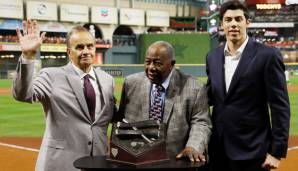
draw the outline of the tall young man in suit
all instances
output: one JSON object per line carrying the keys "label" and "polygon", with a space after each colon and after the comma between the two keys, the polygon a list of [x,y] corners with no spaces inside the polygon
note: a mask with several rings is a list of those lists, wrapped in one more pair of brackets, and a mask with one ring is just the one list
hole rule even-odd
{"label": "tall young man in suit", "polygon": [[248,171],[256,171],[267,170],[278,167],[281,158],[286,157],[289,130],[290,108],[287,89],[284,72],[285,68],[282,57],[279,51],[274,48],[255,42],[247,36],[247,28],[250,22],[247,9],[245,6],[238,1],[228,1],[221,6],[220,13],[221,26],[224,30],[227,41],[223,47],[220,47],[210,52],[207,57],[207,67],[208,82],[207,84],[210,103],[213,107],[212,115],[213,131],[211,137],[209,146],[211,170]]}
{"label": "tall young man in suit", "polygon": [[[167,145],[168,149],[171,154],[178,154],[176,158],[187,157],[191,161],[205,161],[205,157],[203,153],[208,142],[211,131],[211,124],[210,117],[208,113],[207,92],[203,84],[193,77],[184,74],[175,68],[175,61],[174,48],[168,43],[163,41],[159,41],[154,43],[148,48],[144,66],[146,71],[128,76],[124,81],[119,109],[120,119],[124,117],[129,121],[139,121],[151,119],[158,120],[167,124]],[[161,97],[158,103],[159,107],[156,107],[156,96]]]}
{"label": "tall young man in suit", "polygon": [[34,60],[39,49],[45,37],[45,33],[39,34],[39,29],[36,21],[31,22],[30,20],[23,22],[23,35],[18,28],[17,33],[22,51],[17,67],[13,85],[13,95],[17,100],[30,103],[39,101],[43,106],[45,113],[46,127],[36,165],[35,171],[71,171],[76,170],[73,165],[74,160],[80,157],[90,155],[103,155],[107,154],[107,139],[106,134],[108,124],[112,118],[115,106],[113,98],[114,82],[113,78],[101,70],[92,68],[92,65],[95,54],[95,39],[84,27],[78,26],[73,28],[67,35],[67,53],[71,62],[64,66],[60,67],[44,68],[34,77]]}

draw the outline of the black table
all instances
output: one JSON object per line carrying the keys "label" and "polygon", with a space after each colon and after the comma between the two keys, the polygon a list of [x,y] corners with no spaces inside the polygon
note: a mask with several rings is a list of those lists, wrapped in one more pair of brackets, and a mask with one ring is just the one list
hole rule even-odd
{"label": "black table", "polygon": [[138,165],[138,166],[119,163],[114,162],[106,160],[107,156],[87,156],[78,159],[74,161],[74,167],[82,170],[83,171],[96,171],[127,170],[156,170],[171,171],[175,170],[179,171],[184,170],[191,171],[189,170],[200,171],[206,170],[206,169],[203,162],[191,162],[185,159],[177,160],[174,157],[167,161],[160,163],[154,163],[150,165]]}

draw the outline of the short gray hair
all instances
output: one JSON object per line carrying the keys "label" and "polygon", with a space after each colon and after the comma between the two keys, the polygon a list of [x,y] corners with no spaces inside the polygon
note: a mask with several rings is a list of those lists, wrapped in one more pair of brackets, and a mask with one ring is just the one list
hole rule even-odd
{"label": "short gray hair", "polygon": [[147,48],[149,49],[153,47],[160,46],[165,47],[167,51],[168,55],[168,57],[169,57],[171,61],[175,61],[175,54],[173,46],[169,43],[165,41],[157,41],[153,43]]}
{"label": "short gray hair", "polygon": [[87,32],[93,37],[91,33],[90,34],[89,30],[82,26],[76,26],[72,28],[67,34],[66,39],[66,44],[68,49],[70,46],[70,42],[69,42],[71,37],[74,33],[83,32]]}

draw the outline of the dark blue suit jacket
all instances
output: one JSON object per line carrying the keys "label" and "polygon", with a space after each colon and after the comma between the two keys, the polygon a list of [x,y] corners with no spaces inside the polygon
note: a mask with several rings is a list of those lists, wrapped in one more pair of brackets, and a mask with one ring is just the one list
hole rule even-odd
{"label": "dark blue suit jacket", "polygon": [[246,160],[263,157],[268,153],[276,157],[285,157],[287,152],[288,137],[289,131],[290,108],[286,83],[284,72],[285,68],[283,63],[281,54],[277,49],[255,42],[250,38],[247,45],[244,50],[231,82],[228,92],[226,92],[224,70],[224,47],[220,47],[211,52],[207,56],[207,62],[206,67],[208,78],[208,87],[210,103],[213,107],[212,115],[213,131],[210,142],[210,149],[218,147],[222,143],[228,157],[233,160]]}

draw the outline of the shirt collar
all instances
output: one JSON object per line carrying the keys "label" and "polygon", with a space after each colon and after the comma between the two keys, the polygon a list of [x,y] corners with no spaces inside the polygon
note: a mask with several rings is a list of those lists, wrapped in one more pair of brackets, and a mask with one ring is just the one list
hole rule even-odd
{"label": "shirt collar", "polygon": [[[244,42],[242,44],[236,51],[234,57],[235,55],[235,59],[240,59],[241,56],[244,50],[244,49],[246,46],[248,42],[248,38],[249,39],[247,35],[246,38]],[[228,56],[232,56],[228,48],[227,42],[225,45],[224,51],[224,55],[225,57]]]}
{"label": "shirt collar", "polygon": [[95,72],[94,71],[93,66],[91,66],[91,68],[89,72],[87,73],[83,72],[83,71],[72,63],[72,65],[76,73],[79,75],[80,79],[82,79],[88,74],[89,74],[91,79],[96,80]]}
{"label": "shirt collar", "polygon": [[[170,81],[171,75],[172,77],[173,70],[173,68],[170,73],[166,79],[162,84],[163,88],[166,90],[168,88]],[[156,88],[156,84],[152,84],[154,85],[154,88]]]}

